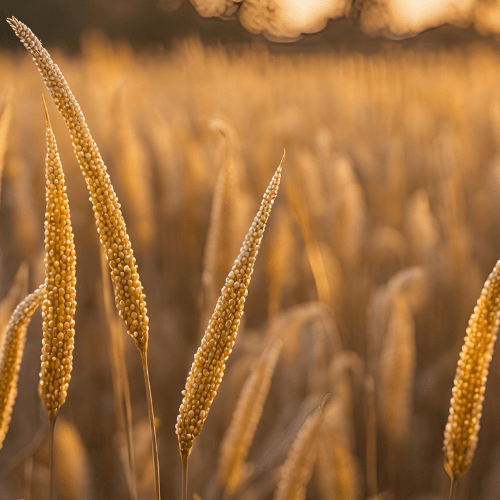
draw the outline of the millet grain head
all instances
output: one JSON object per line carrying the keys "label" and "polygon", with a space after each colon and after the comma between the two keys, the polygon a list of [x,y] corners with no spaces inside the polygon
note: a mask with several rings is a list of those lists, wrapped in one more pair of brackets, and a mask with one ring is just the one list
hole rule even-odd
{"label": "millet grain head", "polygon": [[450,403],[449,415],[444,434],[445,469],[452,478],[462,476],[468,468],[472,460],[477,445],[485,391],[489,368],[500,323],[500,259],[486,281],[468,324],[466,335],[458,363]]}
{"label": "millet grain head", "polygon": [[45,110],[47,150],[45,175],[46,184],[45,247],[46,251],[45,262],[45,296],[42,304],[43,334],[39,393],[47,408],[49,415],[55,416],[66,399],[69,381],[71,377],[75,330],[74,316],[76,307],[76,257],[73,232],[71,225],[69,205],[63,173],[54,134],[51,127],[46,106],[43,100]]}
{"label": "millet grain head", "polygon": [[91,135],[80,107],[63,75],[39,40],[27,26],[14,17],[7,20],[22,43],[31,54],[44,82],[65,122],[70,134],[75,155],[85,178],[94,212],[98,232],[109,266],[115,294],[115,303],[120,315],[125,321],[128,333],[132,336],[141,354],[146,353],[149,335],[147,310],[144,295],[131,245],[119,203],[98,148]]}
{"label": "millet grain head", "polygon": [[22,359],[26,337],[27,329],[32,316],[38,307],[43,301],[45,293],[45,285],[41,285],[36,291],[24,298],[22,302],[15,309],[9,321],[6,332],[5,339],[5,343],[2,347],[3,351],[0,364],[0,450],[1,448],[10,424],[12,411],[17,394],[17,387],[18,375]]}
{"label": "millet grain head", "polygon": [[183,393],[184,397],[180,408],[176,426],[181,456],[185,461],[190,454],[194,441],[201,431],[207,417],[223,376],[227,360],[232,350],[237,334],[255,262],[266,225],[269,216],[279,188],[282,166],[284,159],[284,155],[265,193],[259,210],[246,236],[239,253],[222,289],[214,312],[210,320],[201,344],[195,356]]}

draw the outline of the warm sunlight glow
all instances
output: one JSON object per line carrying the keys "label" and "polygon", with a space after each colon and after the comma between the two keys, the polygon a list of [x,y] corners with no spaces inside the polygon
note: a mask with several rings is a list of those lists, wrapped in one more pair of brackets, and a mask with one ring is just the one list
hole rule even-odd
{"label": "warm sunlight glow", "polygon": [[412,31],[420,31],[446,23],[455,23],[469,14],[476,0],[392,0],[390,3],[395,31],[399,31],[408,29]]}

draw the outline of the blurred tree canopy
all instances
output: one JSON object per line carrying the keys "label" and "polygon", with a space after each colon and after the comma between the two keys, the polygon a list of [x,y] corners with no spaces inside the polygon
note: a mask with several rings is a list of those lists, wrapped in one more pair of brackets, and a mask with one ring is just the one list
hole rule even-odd
{"label": "blurred tree canopy", "polygon": [[[199,16],[188,0],[82,0],[70,2],[66,0],[1,0],[0,5],[0,18],[16,17],[27,24],[42,40],[46,46],[56,45],[64,50],[78,51],[81,34],[88,30],[100,29],[113,40],[127,39],[136,47],[168,47],[173,40],[195,34],[205,43],[245,42],[259,40],[270,45],[272,51],[315,49],[320,48],[355,48],[366,51],[374,50],[382,44],[391,43],[411,45],[448,44],[457,45],[475,40],[479,37],[473,29],[461,29],[449,26],[444,26],[421,34],[415,38],[394,42],[381,38],[374,44],[374,39],[363,33],[354,21],[345,19],[330,21],[325,29],[318,33],[304,36],[297,43],[279,44],[266,41],[263,36],[250,34],[237,22]],[[22,50],[6,22],[0,23],[0,48]]]}

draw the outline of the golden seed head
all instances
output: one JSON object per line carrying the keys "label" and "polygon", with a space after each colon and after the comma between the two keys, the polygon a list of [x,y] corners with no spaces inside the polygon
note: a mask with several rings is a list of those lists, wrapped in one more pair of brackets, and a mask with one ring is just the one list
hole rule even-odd
{"label": "golden seed head", "polygon": [[459,477],[465,473],[472,460],[477,443],[488,372],[500,323],[500,259],[484,284],[483,289],[468,323],[467,333],[458,363],[450,403],[449,415],[444,434],[445,467],[450,474]]}
{"label": "golden seed head", "polygon": [[141,352],[146,352],[148,339],[148,319],[145,299],[136,264],[119,203],[97,146],[91,135],[80,107],[61,72],[39,40],[27,26],[13,17],[7,20],[17,36],[30,52],[57,107],[64,119],[70,134],[75,155],[85,178],[94,212],[98,232],[110,269],[115,295],[115,303],[120,315],[125,321],[128,333],[133,337],[137,346]]}
{"label": "golden seed head", "polygon": [[185,457],[189,455],[195,438],[199,435],[207,417],[221,381],[226,367],[225,363],[231,353],[237,334],[254,265],[270,212],[278,191],[284,155],[281,163],[274,175],[265,193],[259,210],[246,236],[237,258],[228,276],[200,346],[196,354],[187,380],[176,426],[181,454]]}
{"label": "golden seed head", "polygon": [[36,291],[29,295],[17,306],[12,315],[7,326],[4,345],[0,346],[3,350],[0,363],[0,450],[9,427],[13,407],[17,394],[17,386],[18,374],[22,359],[26,337],[27,328],[32,316],[42,301],[45,293],[45,285],[41,285]]}
{"label": "golden seed head", "polygon": [[47,406],[49,414],[56,415],[59,408],[65,401],[69,382],[71,377],[74,341],[74,317],[76,305],[76,258],[73,233],[71,226],[70,213],[63,172],[54,135],[48,117],[47,109],[45,108],[47,127],[46,135],[47,143],[46,170],[45,169],[46,185],[45,246],[46,251],[45,262],[45,295],[42,305],[43,329],[43,337],[39,391],[40,396]]}

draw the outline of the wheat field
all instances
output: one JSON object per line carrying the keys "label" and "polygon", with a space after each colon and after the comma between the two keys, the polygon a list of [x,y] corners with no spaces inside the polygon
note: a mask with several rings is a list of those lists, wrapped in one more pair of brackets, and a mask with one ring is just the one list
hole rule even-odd
{"label": "wheat field", "polygon": [[[190,457],[189,498],[259,500],[283,497],[281,465],[290,463],[305,434],[310,448],[300,460],[307,490],[289,498],[363,500],[368,498],[427,500],[447,499],[450,481],[444,468],[443,440],[457,362],[468,322],[485,281],[500,256],[500,90],[497,84],[500,64],[494,47],[482,42],[459,49],[431,48],[409,51],[393,43],[370,53],[344,52],[272,53],[264,46],[205,46],[196,38],[181,41],[169,51],[137,52],[125,43],[113,44],[101,33],[89,33],[82,41],[81,54],[70,57],[54,47],[48,47],[80,103],[118,194],[149,305],[149,371],[157,425],[162,499],[181,499],[181,464],[175,426],[186,378],[218,296],[265,190],[286,148],[282,183],[256,264],[238,337],[208,419]],[[109,278],[102,273],[100,249],[86,190],[63,121],[50,101],[48,107],[66,177],[78,264],[72,381],[56,427],[54,472],[58,499],[129,499],[135,482],[140,500],[154,498],[155,490],[148,417],[141,362],[131,343],[111,312]],[[29,55],[24,51],[0,53],[0,165],[2,172],[0,218],[0,316],[3,329],[20,300],[44,282],[45,120],[40,93],[48,95]],[[12,420],[0,456],[0,499],[46,499],[49,481],[47,416],[37,394],[43,319],[37,311],[29,326]],[[492,358],[476,454],[458,487],[456,499],[498,499],[500,462],[500,372],[497,358]],[[130,476],[126,439],[128,428],[119,405],[129,387],[136,476]],[[238,448],[237,426],[256,426],[247,449]],[[256,408],[243,398],[252,393]]]}

